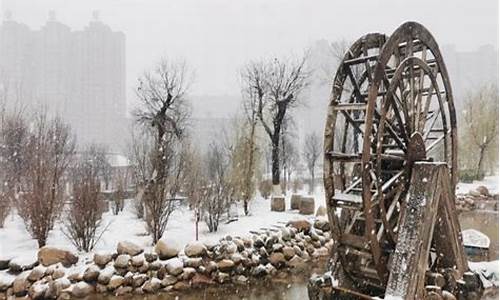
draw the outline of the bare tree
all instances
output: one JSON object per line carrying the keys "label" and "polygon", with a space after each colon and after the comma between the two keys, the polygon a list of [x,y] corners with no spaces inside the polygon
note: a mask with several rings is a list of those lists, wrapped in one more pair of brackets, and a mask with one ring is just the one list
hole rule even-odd
{"label": "bare tree", "polygon": [[317,166],[318,161],[320,157],[322,147],[320,137],[315,133],[313,132],[306,135],[305,139],[304,144],[303,156],[310,174],[311,178],[309,189],[309,192],[312,193],[314,192],[315,180],[315,170]]}
{"label": "bare tree", "polygon": [[230,164],[227,153],[225,153],[224,148],[219,144],[212,143],[205,157],[206,179],[206,185],[203,193],[202,194],[203,198],[202,207],[204,218],[210,232],[214,232],[218,230],[219,222],[224,211],[227,207],[230,193],[230,187],[228,177],[228,169]]}
{"label": "bare tree", "polygon": [[166,228],[170,215],[174,209],[174,201],[181,183],[183,167],[185,162],[180,145],[185,133],[186,120],[190,114],[185,96],[189,86],[190,78],[188,69],[184,62],[171,62],[163,59],[151,73],[146,73],[140,78],[136,94],[140,101],[141,107],[135,111],[138,124],[151,128],[153,135],[150,158],[151,160],[152,172],[146,182],[142,199],[146,209],[146,223],[155,243],[160,239]]}
{"label": "bare tree", "polygon": [[62,180],[74,154],[74,140],[71,134],[69,126],[65,125],[59,118],[49,119],[44,112],[36,114],[33,127],[28,137],[26,147],[26,162],[27,166],[26,183],[25,189],[18,199],[17,204],[19,214],[24,220],[27,230],[38,242],[39,247],[45,246],[49,231],[53,228],[56,218],[60,212],[64,202],[63,195],[63,189],[64,185]]}
{"label": "bare tree", "polygon": [[0,119],[0,173],[2,185],[0,187],[0,228],[2,228],[5,220],[22,186],[22,180],[26,173],[26,167],[25,150],[28,134],[28,127],[22,110],[16,110],[7,114],[4,104],[2,105]]}
{"label": "bare tree", "polygon": [[114,173],[113,180],[114,184],[113,185],[114,187],[112,195],[112,211],[114,215],[118,215],[119,212],[123,211],[125,202],[124,203],[125,197],[127,178],[127,173],[124,171],[117,171],[115,175]]}
{"label": "bare tree", "polygon": [[66,212],[63,232],[78,250],[87,252],[93,249],[105,231],[107,227],[102,228],[101,219],[104,207],[106,203],[100,192],[101,189],[100,184],[101,174],[100,174],[102,158],[105,154],[96,145],[91,145],[83,153],[77,161],[70,172],[70,176],[73,189],[72,198]]}
{"label": "bare tree", "polygon": [[310,74],[305,70],[306,56],[298,60],[278,59],[266,60],[248,63],[242,74],[242,79],[243,83],[255,98],[255,102],[257,115],[269,138],[272,146],[272,181],[275,189],[275,193],[279,194],[280,185],[280,160],[279,155],[281,133],[283,122],[288,112],[298,104],[301,92],[308,86],[308,81]]}
{"label": "bare tree", "polygon": [[[474,177],[479,180],[484,176],[483,169],[485,159],[490,152],[498,153],[498,116],[499,108],[498,87],[494,85],[482,86],[477,92],[468,95],[466,101],[463,116],[464,138],[461,140],[470,141],[473,143],[462,142],[462,148],[472,147],[471,151],[461,151],[465,159],[469,158],[471,160],[476,159],[474,167],[475,173]],[[497,165],[497,160],[490,163]]]}

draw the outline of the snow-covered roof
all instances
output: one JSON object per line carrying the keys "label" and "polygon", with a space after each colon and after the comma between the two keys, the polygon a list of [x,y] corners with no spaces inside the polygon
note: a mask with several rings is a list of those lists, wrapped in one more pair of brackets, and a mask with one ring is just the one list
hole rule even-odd
{"label": "snow-covered roof", "polygon": [[464,246],[482,248],[489,248],[490,244],[490,240],[488,236],[487,236],[483,233],[477,230],[473,229],[468,229],[463,231],[462,232],[463,242]]}
{"label": "snow-covered roof", "polygon": [[130,166],[130,162],[128,158],[120,154],[108,154],[107,153],[106,158],[111,167],[126,167]]}

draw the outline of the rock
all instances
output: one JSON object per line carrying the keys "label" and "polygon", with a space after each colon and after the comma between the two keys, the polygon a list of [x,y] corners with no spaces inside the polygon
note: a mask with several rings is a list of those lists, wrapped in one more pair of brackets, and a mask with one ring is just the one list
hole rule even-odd
{"label": "rock", "polygon": [[230,277],[231,276],[227,273],[223,272],[218,272],[217,277],[216,277],[218,282],[222,284],[223,283],[229,281]]}
{"label": "rock", "polygon": [[230,257],[230,258],[234,263],[235,264],[240,264],[243,259],[244,259],[242,255],[243,254],[237,253],[233,253]]}
{"label": "rock", "polygon": [[306,261],[302,258],[296,255],[289,260],[288,265],[288,266],[293,268],[302,270],[303,269],[306,267]]}
{"label": "rock", "polygon": [[271,199],[271,211],[276,211],[281,212],[285,211],[285,198],[281,196],[273,196]]}
{"label": "rock", "polygon": [[167,260],[165,264],[166,269],[169,274],[176,276],[182,273],[183,269],[184,266],[182,261],[178,258],[170,258],[172,259]]}
{"label": "rock", "polygon": [[292,226],[293,228],[297,229],[298,232],[309,232],[309,231],[311,227],[311,223],[308,221],[304,219],[300,220],[293,220],[288,222],[288,225]]}
{"label": "rock", "polygon": [[481,185],[476,188],[476,190],[480,195],[485,196],[490,196],[490,194],[488,188],[485,186]]}
{"label": "rock", "polygon": [[18,276],[13,282],[12,287],[13,285],[13,289],[12,291],[15,296],[21,297],[26,295],[28,291],[29,286],[29,282],[25,276]]}
{"label": "rock", "polygon": [[302,196],[298,194],[292,194],[290,202],[290,207],[292,210],[296,210],[299,209],[300,203]]}
{"label": "rock", "polygon": [[149,264],[149,269],[152,270],[159,270],[162,266],[162,265],[159,261],[155,261]]}
{"label": "rock", "polygon": [[263,241],[264,240],[259,237],[256,237],[253,244],[255,245],[253,246],[257,249],[265,245]]}
{"label": "rock", "polygon": [[202,265],[202,258],[200,257],[196,257],[198,258],[189,258],[185,260],[184,265],[188,267],[197,268]]}
{"label": "rock", "polygon": [[211,278],[207,276],[202,274],[196,273],[192,279],[191,282],[194,287],[199,287],[205,285],[210,285],[215,283]]}
{"label": "rock", "polygon": [[81,274],[81,273],[77,271],[78,272],[73,273],[69,275],[68,276],[67,278],[73,283],[78,282],[83,280],[83,274]]}
{"label": "rock", "polygon": [[269,259],[270,263],[274,266],[278,266],[279,267],[283,266],[286,262],[285,258],[283,253],[279,252],[274,252],[270,255]]}
{"label": "rock", "polygon": [[112,260],[112,255],[110,254],[103,254],[95,253],[93,259],[94,263],[100,267],[103,268]]}
{"label": "rock", "polygon": [[270,263],[268,263],[265,267],[267,271],[268,274],[274,275],[277,271],[277,269]]}
{"label": "rock", "polygon": [[329,256],[329,252],[327,248],[325,247],[320,247],[322,248],[315,249],[313,252],[312,256],[316,258],[321,257],[325,257]]}
{"label": "rock", "polygon": [[134,275],[132,281],[132,286],[136,288],[141,286],[148,280],[148,276],[144,274],[140,274],[138,275]]}
{"label": "rock", "polygon": [[124,283],[124,277],[116,275],[113,275],[110,279],[108,285],[108,289],[113,290],[117,289],[119,287]]}
{"label": "rock", "polygon": [[283,247],[284,247],[283,244],[280,243],[276,243],[272,245],[272,251],[275,252],[281,252]]}
{"label": "rock", "polygon": [[38,262],[43,265],[46,266],[52,265],[58,263],[62,263],[66,268],[78,262],[78,257],[72,253],[68,251],[55,248],[46,246],[43,246],[38,252]]}
{"label": "rock", "polygon": [[267,271],[266,267],[262,265],[259,265],[253,269],[251,273],[253,276],[258,277],[264,276],[267,275]]}
{"label": "rock", "polygon": [[92,282],[97,281],[98,276],[99,278],[100,271],[99,267],[95,265],[90,265],[85,271],[83,275],[83,280],[86,282]]}
{"label": "rock", "polygon": [[106,268],[101,271],[97,278],[97,282],[103,285],[105,285],[109,284],[110,280],[114,273],[114,268],[110,266]]}
{"label": "rock", "polygon": [[206,246],[202,243],[197,241],[189,244],[184,248],[184,253],[189,257],[198,257],[202,256],[206,254],[207,250]]}
{"label": "rock", "polygon": [[146,282],[142,288],[144,292],[149,293],[154,293],[156,292],[160,289],[161,285],[161,280],[160,280],[157,278],[152,278]]}
{"label": "rock", "polygon": [[171,241],[159,240],[156,245],[155,247],[155,251],[158,255],[161,260],[164,260],[172,258],[177,256],[180,251],[180,249],[175,242]]}
{"label": "rock", "polygon": [[12,273],[19,273],[23,271],[30,270],[32,269],[39,264],[38,259],[35,255],[30,256],[26,256],[22,255],[24,256],[13,258],[9,263],[9,272]]}
{"label": "rock", "polygon": [[176,290],[180,291],[189,289],[190,287],[189,283],[182,281],[178,281],[178,282],[174,284],[173,289]]}
{"label": "rock", "polygon": [[48,283],[48,287],[46,291],[45,292],[45,299],[57,299],[63,290],[67,288],[71,285],[70,281],[66,278],[61,278],[56,280],[55,280]]}
{"label": "rock", "polygon": [[9,289],[12,285],[16,277],[12,275],[9,275],[5,274],[5,276],[0,276],[0,292],[3,292]]}
{"label": "rock", "polygon": [[243,275],[240,275],[236,277],[236,282],[240,284],[246,284],[248,280],[248,278],[247,277]]}
{"label": "rock", "polygon": [[72,296],[78,298],[83,298],[89,295],[94,292],[94,287],[91,285],[87,283],[82,281],[75,284],[71,292]]}
{"label": "rock", "polygon": [[10,257],[0,257],[0,270],[4,270],[9,268],[9,264],[12,258]]}
{"label": "rock", "polygon": [[115,260],[114,264],[115,268],[123,268],[121,269],[127,268],[130,260],[130,256],[127,254],[120,254],[122,255],[118,255],[118,256]]}
{"label": "rock", "polygon": [[225,249],[225,253],[228,255],[230,255],[238,251],[238,247],[235,243],[231,242],[230,242],[226,245]]}
{"label": "rock", "polygon": [[442,293],[442,299],[445,300],[456,300],[456,298],[453,294],[446,290],[443,290]]}
{"label": "rock", "polygon": [[177,282],[177,278],[175,276],[171,275],[165,275],[161,282],[162,286],[169,286],[175,284]]}
{"label": "rock", "polygon": [[53,277],[51,278],[55,280],[61,278],[65,276],[65,272],[63,268],[56,268],[53,272],[51,276]]}
{"label": "rock", "polygon": [[235,264],[232,260],[226,259],[220,260],[217,264],[218,269],[224,272],[227,272],[233,269],[235,265]]}
{"label": "rock", "polygon": [[42,266],[37,266],[31,271],[27,278],[28,280],[32,282],[40,280],[45,274],[46,270],[46,268]]}
{"label": "rock", "polygon": [[134,256],[133,258],[132,256],[131,262],[132,266],[137,267],[139,267],[143,265],[144,263],[144,258],[140,256]]}
{"label": "rock", "polygon": [[324,231],[329,231],[330,229],[330,224],[328,220],[321,218],[319,218],[315,220],[314,224],[314,228]]}
{"label": "rock", "polygon": [[139,254],[143,252],[143,248],[131,242],[127,241],[122,241],[118,243],[117,248],[117,252],[119,255],[123,254],[127,254],[131,256],[134,256]]}
{"label": "rock", "polygon": [[28,294],[30,298],[31,299],[35,300],[39,300],[44,299],[45,294],[48,288],[48,284],[47,283],[35,282],[29,289]]}
{"label": "rock", "polygon": [[190,280],[196,273],[196,269],[189,267],[184,267],[183,270],[182,274],[179,276],[181,280]]}
{"label": "rock", "polygon": [[107,292],[107,288],[106,285],[105,285],[98,283],[97,283],[95,287],[96,293],[101,293],[99,294],[105,293]]}
{"label": "rock", "polygon": [[147,262],[150,263],[151,263],[157,260],[158,259],[158,255],[154,253],[144,253],[144,257]]}
{"label": "rock", "polygon": [[286,259],[288,260],[295,256],[295,252],[294,248],[293,248],[289,246],[284,246],[286,247],[283,247],[282,251],[285,258]]}
{"label": "rock", "polygon": [[314,197],[301,197],[301,199],[299,207],[299,212],[300,214],[307,215],[314,214],[315,205],[314,201]]}
{"label": "rock", "polygon": [[122,286],[117,289],[115,293],[115,296],[122,296],[128,294],[130,294],[133,290],[134,289],[130,286]]}
{"label": "rock", "polygon": [[326,210],[325,206],[322,205],[318,207],[316,211],[316,217],[322,216],[326,216],[327,211]]}
{"label": "rock", "polygon": [[217,270],[218,267],[216,262],[212,261],[210,261],[206,266],[206,272],[210,274],[211,273],[216,270]]}

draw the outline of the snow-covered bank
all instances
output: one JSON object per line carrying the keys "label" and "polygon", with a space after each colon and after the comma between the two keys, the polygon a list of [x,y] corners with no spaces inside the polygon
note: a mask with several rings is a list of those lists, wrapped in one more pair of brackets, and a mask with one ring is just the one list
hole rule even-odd
{"label": "snow-covered bank", "polygon": [[[287,210],[283,212],[270,211],[270,200],[257,197],[251,203],[251,216],[245,216],[241,205],[237,205],[239,217],[237,221],[226,224],[221,224],[217,232],[210,233],[204,222],[199,222],[199,240],[205,242],[214,242],[227,235],[246,236],[251,231],[256,231],[263,227],[267,227],[292,220],[304,218],[297,210],[289,210],[291,193],[285,198]],[[110,211],[103,214],[102,227],[109,226],[96,246],[93,252],[110,252],[115,250],[118,242],[127,240],[137,244],[147,249],[152,246],[152,238],[147,234],[144,221],[135,216],[132,199],[126,201],[124,210],[117,215],[113,215]],[[35,257],[38,247],[36,240],[32,239],[27,231],[21,218],[13,211],[6,221],[4,228],[0,228],[0,259],[4,257],[25,257],[29,260]],[[193,212],[185,206],[181,205],[171,216],[163,239],[174,241],[179,245],[184,245],[196,239],[194,217]],[[60,222],[49,234],[47,245],[76,252],[76,249],[62,232]],[[314,196],[316,209],[321,205],[325,205],[323,190],[318,189]]]}

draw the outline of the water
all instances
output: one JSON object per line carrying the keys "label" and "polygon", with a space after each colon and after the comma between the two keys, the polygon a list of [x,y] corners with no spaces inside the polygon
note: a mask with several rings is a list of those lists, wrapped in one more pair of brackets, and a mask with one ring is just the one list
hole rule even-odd
{"label": "water", "polygon": [[[313,273],[320,274],[325,272],[326,261],[316,262],[311,268],[297,274],[281,272],[276,278],[263,280],[264,279],[251,279],[248,284],[244,285],[238,284],[229,284],[209,286],[201,288],[195,288],[181,292],[177,292],[161,293],[153,295],[133,295],[123,296],[118,299],[145,300],[196,300],[200,299],[209,300],[223,299],[232,300],[238,300],[242,299],[251,300],[276,300],[280,299],[297,300],[308,299],[307,290],[307,284],[308,280]],[[119,298],[109,295],[97,295],[92,299],[101,300],[116,300]]]}
{"label": "water", "polygon": [[490,246],[489,255],[489,260],[499,260],[499,233],[498,212],[492,211],[484,211],[478,210],[476,211],[462,212],[459,216],[459,220],[462,230],[469,229],[475,229],[480,231],[489,237],[491,242]]}

